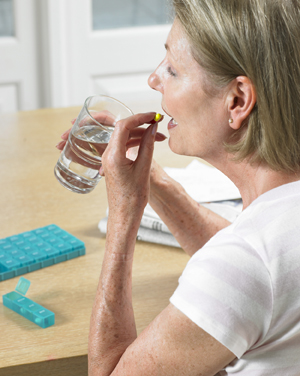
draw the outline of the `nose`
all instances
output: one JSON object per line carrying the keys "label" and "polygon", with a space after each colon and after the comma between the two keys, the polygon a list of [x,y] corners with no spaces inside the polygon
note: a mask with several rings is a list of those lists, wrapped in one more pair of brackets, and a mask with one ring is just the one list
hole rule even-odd
{"label": "nose", "polygon": [[161,79],[158,73],[158,68],[149,76],[148,81],[148,85],[153,89],[161,92],[162,94],[163,92],[163,88],[162,84]]}

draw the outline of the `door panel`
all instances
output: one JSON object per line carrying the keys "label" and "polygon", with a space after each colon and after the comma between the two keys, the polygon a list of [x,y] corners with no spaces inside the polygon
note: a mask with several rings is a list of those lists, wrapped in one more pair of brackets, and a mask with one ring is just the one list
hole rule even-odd
{"label": "door panel", "polygon": [[171,17],[172,13],[169,4],[167,0],[111,0],[109,1],[105,0],[92,0],[93,30],[114,29],[128,27],[144,26],[165,24],[171,22]]}
{"label": "door panel", "polygon": [[2,35],[0,38],[0,111],[5,112],[19,110],[28,110],[37,108],[39,105],[38,95],[37,76],[38,69],[37,64],[37,55],[35,39],[36,37],[34,0],[15,0],[12,4],[12,1],[2,0],[0,9],[1,17],[6,20],[5,25],[1,31]]}
{"label": "door panel", "polygon": [[9,37],[14,36],[14,19],[13,4],[13,0],[0,0],[0,37]]}

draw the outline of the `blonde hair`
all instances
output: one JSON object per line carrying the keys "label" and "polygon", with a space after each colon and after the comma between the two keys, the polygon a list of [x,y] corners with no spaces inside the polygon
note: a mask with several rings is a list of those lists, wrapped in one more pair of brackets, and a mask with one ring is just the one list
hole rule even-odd
{"label": "blonde hair", "polygon": [[298,171],[300,167],[300,0],[173,0],[176,17],[180,20],[190,40],[194,58],[206,71],[213,85],[217,87],[225,86],[232,80],[238,76],[246,76],[253,82],[257,96],[257,102],[246,122],[248,127],[245,133],[241,128],[235,136],[238,141],[227,145],[228,150],[236,155],[237,160],[252,156],[253,162],[266,163],[273,169],[278,170]]}

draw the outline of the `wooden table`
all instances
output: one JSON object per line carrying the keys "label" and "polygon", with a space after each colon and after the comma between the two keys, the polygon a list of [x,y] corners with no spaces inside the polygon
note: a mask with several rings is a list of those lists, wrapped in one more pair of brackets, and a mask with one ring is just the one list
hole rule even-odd
{"label": "wooden table", "polygon": [[[91,309],[100,272],[105,242],[97,227],[100,219],[105,216],[107,205],[105,182],[101,181],[95,190],[87,195],[81,195],[70,192],[61,186],[54,177],[53,169],[59,154],[55,146],[60,139],[60,135],[70,126],[70,121],[79,113],[79,108],[68,108],[64,109],[45,109],[0,116],[0,213],[1,219],[0,238],[2,238],[54,223],[84,241],[87,255],[24,275],[31,281],[31,286],[26,296],[54,312],[56,317],[55,325],[46,329],[41,328],[3,306],[0,298],[0,376],[16,376],[27,375],[34,376],[87,375],[87,344]],[[137,242],[133,271],[133,301],[138,332],[140,333],[168,303],[169,298],[176,287],[178,279],[189,257],[180,249],[147,243]],[[189,163],[191,159],[177,156],[170,152],[166,141],[156,147],[155,155],[158,162],[172,167],[183,167]],[[19,276],[12,279],[0,282],[0,295],[7,293],[15,289]]]}

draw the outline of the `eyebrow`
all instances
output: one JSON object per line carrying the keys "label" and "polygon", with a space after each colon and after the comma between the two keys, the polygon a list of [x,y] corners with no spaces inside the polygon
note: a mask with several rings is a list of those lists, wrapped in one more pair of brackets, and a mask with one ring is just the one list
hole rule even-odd
{"label": "eyebrow", "polygon": [[176,60],[173,54],[172,53],[172,52],[169,45],[166,43],[164,45],[166,50],[170,53],[174,60]]}

